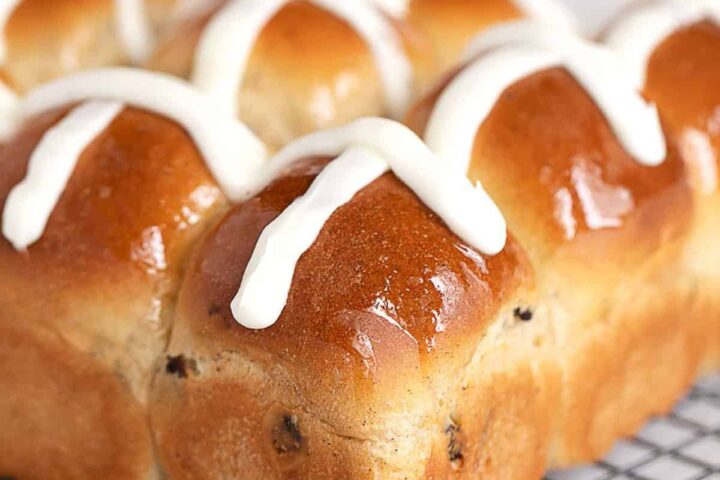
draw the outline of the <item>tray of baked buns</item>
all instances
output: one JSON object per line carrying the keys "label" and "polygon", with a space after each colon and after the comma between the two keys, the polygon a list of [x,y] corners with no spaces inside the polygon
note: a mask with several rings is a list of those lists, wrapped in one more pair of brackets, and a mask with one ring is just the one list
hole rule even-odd
{"label": "tray of baked buns", "polygon": [[714,0],[24,0],[1,0],[0,13],[0,480],[410,479],[692,480],[720,478],[720,77],[720,2]]}

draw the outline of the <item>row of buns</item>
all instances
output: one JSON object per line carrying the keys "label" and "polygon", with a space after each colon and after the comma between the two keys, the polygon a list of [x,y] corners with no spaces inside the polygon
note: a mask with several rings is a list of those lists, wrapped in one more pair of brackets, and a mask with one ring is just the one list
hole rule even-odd
{"label": "row of buns", "polygon": [[[720,366],[720,277],[717,106],[720,102],[720,12],[713,4],[655,1],[631,9],[594,44],[575,36],[571,21],[554,2],[445,0],[362,2],[232,0],[226,3],[99,1],[23,0],[6,16],[3,78],[7,86],[7,138],[0,148],[0,209],[3,219],[0,257],[0,478],[133,478],[540,478],[544,471],[597,459],[621,436],[634,432],[649,416],[667,410],[699,373]],[[138,38],[157,40],[138,54]],[[132,60],[143,67],[111,67]]]}

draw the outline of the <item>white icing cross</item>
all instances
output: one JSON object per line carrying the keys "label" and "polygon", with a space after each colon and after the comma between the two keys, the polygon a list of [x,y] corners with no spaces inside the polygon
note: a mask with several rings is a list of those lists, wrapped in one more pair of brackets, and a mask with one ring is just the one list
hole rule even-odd
{"label": "white icing cross", "polygon": [[290,144],[270,160],[265,184],[276,177],[294,161],[313,156],[338,156],[315,180],[306,194],[296,199],[294,203],[264,230],[248,265],[239,290],[231,305],[235,319],[247,328],[259,329],[271,326],[279,317],[286,303],[297,261],[316,239],[329,216],[358,192],[389,169],[401,180],[460,237],[470,245],[489,255],[498,254],[506,243],[506,223],[500,211],[479,184],[473,186],[464,174],[446,168],[417,136],[405,126],[387,119],[365,118],[336,129],[313,133]]}
{"label": "white icing cross", "polygon": [[[232,0],[214,16],[204,31],[196,51],[193,80],[201,89],[236,112],[238,103],[236,99],[246,66],[256,40],[263,28],[289,0]],[[393,116],[400,117],[405,111],[409,102],[412,83],[412,69],[399,36],[392,26],[378,10],[364,0],[307,0],[348,22],[366,42],[371,51],[383,85],[388,108]]]}
{"label": "white icing cross", "polygon": [[486,52],[457,75],[441,94],[431,115],[425,134],[425,141],[435,153],[465,173],[471,161],[473,144],[477,132],[504,91],[514,83],[537,71],[561,65],[568,69],[601,109],[624,148],[642,164],[653,166],[662,163],[666,155],[666,144],[656,107],[647,103],[633,88],[629,80],[623,76],[625,66],[606,49],[588,43],[565,33],[556,33],[548,27],[528,21],[520,21],[502,25],[490,29],[472,42],[465,55],[469,60],[481,52]]}
{"label": "white icing cross", "polygon": [[[221,188],[230,200],[241,201],[255,193],[264,180],[263,169],[267,153],[264,146],[251,131],[226,110],[221,108],[188,83],[171,76],[137,69],[116,67],[86,71],[65,77],[42,86],[30,92],[20,105],[18,119],[22,121],[48,110],[91,99],[115,100],[146,109],[173,119],[185,128],[203,155],[209,169]],[[92,103],[77,108],[54,128],[48,131],[33,155],[31,166],[25,179],[12,190],[10,198],[23,198],[23,201],[7,201],[3,213],[3,234],[18,249],[26,248],[40,237],[62,191],[83,148],[111,122],[120,109],[100,108]],[[28,215],[23,205],[26,201],[36,206],[33,215]],[[63,135],[69,139],[66,144],[62,140]]]}

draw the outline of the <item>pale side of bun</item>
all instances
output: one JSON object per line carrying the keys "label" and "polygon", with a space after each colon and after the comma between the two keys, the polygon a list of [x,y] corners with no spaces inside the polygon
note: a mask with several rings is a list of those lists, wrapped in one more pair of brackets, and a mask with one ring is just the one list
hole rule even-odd
{"label": "pale side of bun", "polygon": [[[4,34],[7,47],[7,58],[0,70],[4,81],[19,92],[24,92],[45,82],[75,71],[111,65],[119,65],[131,63],[116,29],[114,0],[21,0],[8,19]],[[143,0],[152,29],[157,34],[169,27],[178,0]]]}
{"label": "pale side of bun", "polygon": [[717,127],[720,93],[720,26],[710,22],[701,22],[679,30],[656,48],[648,64],[645,92],[649,99],[656,103],[681,149],[691,173],[697,206],[691,236],[685,249],[684,267],[690,274],[696,302],[692,315],[709,351],[704,368],[716,368],[720,363],[720,301],[717,293],[720,286],[720,251],[717,246],[717,240],[720,236],[720,191],[718,187],[720,183],[720,132]]}

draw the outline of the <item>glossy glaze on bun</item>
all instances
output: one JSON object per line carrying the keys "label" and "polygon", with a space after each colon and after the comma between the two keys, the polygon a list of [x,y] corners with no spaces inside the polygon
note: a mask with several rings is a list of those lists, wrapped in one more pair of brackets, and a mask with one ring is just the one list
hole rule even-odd
{"label": "glossy glaze on bun", "polygon": [[[239,327],[228,308],[262,229],[305,190],[324,162],[316,160],[299,163],[257,197],[233,209],[206,238],[194,254],[180,297],[167,360],[183,362],[182,374],[166,366],[156,379],[151,415],[161,461],[172,478],[228,477],[279,478],[298,476],[306,478],[421,478],[432,470],[444,476],[454,468],[445,452],[451,439],[447,430],[467,386],[492,381],[492,368],[477,377],[460,380],[489,360],[477,358],[478,345],[495,327],[533,331],[513,317],[512,310],[525,304],[532,278],[523,253],[512,238],[499,256],[485,257],[462,243],[390,173],[379,178],[334,214],[315,243],[299,262],[287,306],[275,326],[257,332]],[[527,362],[518,364],[518,377],[507,381],[533,385],[534,377]],[[530,456],[527,461],[538,475],[542,470],[541,460]],[[501,402],[505,391],[486,398],[487,402]],[[534,447],[532,434],[518,443]],[[514,413],[527,418],[533,410]],[[196,437],[197,430],[205,432],[202,439]],[[468,443],[467,448],[482,448]]]}
{"label": "glossy glaze on bun", "polygon": [[[205,227],[227,204],[192,141],[179,126],[161,117],[133,108],[128,108],[85,150],[41,238],[26,251],[16,251],[5,238],[0,239],[0,308],[4,320],[0,324],[3,395],[0,472],[19,478],[148,478],[155,466],[145,412],[150,370],[165,348],[175,294],[189,247]],[[29,156],[44,133],[63,116],[66,110],[49,112],[29,121],[1,150],[0,207],[4,206],[9,190],[25,175]],[[35,439],[29,451],[26,438]]]}
{"label": "glossy glaze on bun", "polygon": [[[469,3],[463,0],[410,2],[405,17],[381,17],[360,4],[269,2],[229,3],[191,18],[161,43],[148,65],[195,81],[129,68],[100,69],[73,75],[35,90],[18,103],[15,132],[0,148],[0,391],[0,478],[202,479],[206,478],[321,479],[541,478],[546,470],[599,459],[619,437],[634,433],[650,416],[667,411],[702,369],[720,362],[717,286],[717,148],[715,81],[720,81],[720,28],[710,21],[689,22],[663,40],[647,60],[648,75],[629,75],[612,52],[541,24],[522,22],[487,31],[490,23],[528,13],[509,2]],[[487,30],[461,64],[409,111],[406,127],[389,119],[355,117],[388,113],[403,102],[387,94],[403,84],[416,95],[437,71],[436,54],[448,61],[471,30]],[[84,47],[111,63],[118,50],[111,36],[112,4],[88,1],[87,18],[67,14],[88,32],[81,49],[67,48],[76,68],[97,63],[79,53]],[[232,50],[234,35],[215,21],[228,19],[269,18],[247,62]],[[45,76],[8,62],[4,75],[32,84]],[[39,4],[27,0],[7,27],[10,51],[18,45],[11,29]],[[412,60],[415,86],[387,59],[404,60]],[[647,77],[644,93],[661,111],[637,92],[632,80]],[[55,77],[55,63],[29,55]],[[207,29],[229,35],[205,44]],[[309,130],[275,155],[268,153]],[[445,45],[434,50],[432,41],[447,36]],[[383,52],[368,32],[381,35]]]}
{"label": "glossy glaze on bun", "polygon": [[[679,252],[689,232],[693,201],[680,155],[675,144],[669,142],[667,159],[658,167],[642,166],[622,148],[596,104],[566,70],[557,68],[541,71],[518,82],[505,91],[477,133],[468,174],[472,180],[479,180],[507,217],[509,227],[528,254],[535,270],[542,302],[552,314],[553,335],[548,339],[556,350],[564,384],[551,440],[550,463],[557,466],[588,461],[603,454],[617,437],[634,432],[650,415],[669,408],[696,374],[699,353],[694,333],[680,321],[689,303],[690,292],[671,290],[663,273],[671,265],[678,265]],[[415,108],[407,122],[421,134],[443,85]],[[638,399],[650,387],[656,393],[652,401]],[[661,361],[663,375],[656,374]],[[631,372],[627,370],[628,363],[636,366]]]}
{"label": "glossy glaze on bun", "polygon": [[[720,261],[715,240],[720,234],[718,215],[720,209],[719,170],[720,140],[716,126],[717,108],[720,103],[720,93],[717,87],[720,83],[720,26],[717,19],[709,15],[686,12],[689,22],[684,23],[673,17],[669,22],[678,22],[675,30],[658,39],[658,43],[651,48],[643,64],[632,64],[644,78],[644,94],[657,105],[682,152],[691,176],[696,205],[692,234],[685,250],[683,272],[687,277],[680,277],[683,283],[693,285],[696,300],[691,317],[695,318],[699,336],[704,339],[710,352],[704,368],[715,368],[720,362],[720,306],[716,293],[720,287],[720,272],[717,267]],[[650,2],[647,6],[630,12],[627,21],[645,18],[656,3]],[[634,48],[633,41],[625,43],[616,42],[612,45],[623,55]],[[624,25],[622,19],[609,29],[608,38]],[[677,5],[680,12],[691,5]]]}

